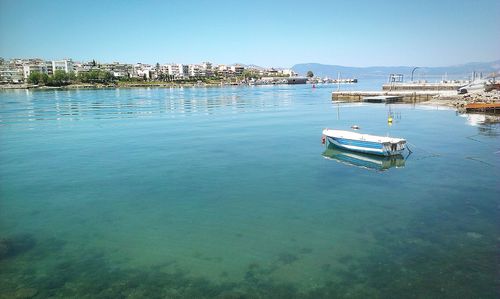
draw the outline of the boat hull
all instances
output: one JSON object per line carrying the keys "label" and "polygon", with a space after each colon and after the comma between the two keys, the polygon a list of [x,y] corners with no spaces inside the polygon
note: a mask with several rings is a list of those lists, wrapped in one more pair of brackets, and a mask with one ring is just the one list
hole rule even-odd
{"label": "boat hull", "polygon": [[342,149],[363,153],[384,156],[389,156],[400,155],[404,150],[406,145],[406,141],[405,139],[390,137],[365,134],[349,131],[327,129],[323,129],[323,137],[331,144]]}
{"label": "boat hull", "polygon": [[340,138],[328,137],[329,143],[339,148],[362,153],[384,156],[398,155],[402,153],[403,150],[393,151],[389,151],[385,150],[382,144],[371,142],[355,140],[346,139]]}

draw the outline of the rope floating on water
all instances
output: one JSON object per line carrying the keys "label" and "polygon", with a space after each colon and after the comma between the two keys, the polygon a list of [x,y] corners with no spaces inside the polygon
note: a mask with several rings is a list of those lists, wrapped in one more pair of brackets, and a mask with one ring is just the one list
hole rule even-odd
{"label": "rope floating on water", "polygon": [[491,167],[495,167],[496,166],[492,164],[482,160],[481,159],[469,156],[464,158],[466,159],[479,162],[489,166]]}
{"label": "rope floating on water", "polygon": [[[423,148],[416,146],[416,145],[409,142],[407,142],[407,144],[412,146],[413,147],[421,150],[430,155],[422,157],[418,159],[415,160],[420,160],[422,159],[436,157],[441,156],[441,154],[437,153],[431,152]],[[412,153],[414,152],[410,150],[408,146],[407,147],[411,154]]]}

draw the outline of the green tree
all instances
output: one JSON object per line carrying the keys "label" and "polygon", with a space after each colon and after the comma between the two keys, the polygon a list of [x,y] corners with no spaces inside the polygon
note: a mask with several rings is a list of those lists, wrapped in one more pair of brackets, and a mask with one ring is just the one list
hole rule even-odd
{"label": "green tree", "polygon": [[245,69],[242,74],[242,75],[245,79],[252,78],[256,78],[256,79],[260,77],[258,73],[254,71],[246,69]]}
{"label": "green tree", "polygon": [[76,81],[77,79],[75,72],[71,71],[67,74],[69,80],[71,83]]}
{"label": "green tree", "polygon": [[99,70],[98,77],[98,81],[102,83],[107,83],[112,81],[114,77],[111,73],[107,71]]}
{"label": "green tree", "polygon": [[85,72],[79,72],[77,76],[77,80],[80,82],[84,83],[88,82],[87,73]]}
{"label": "green tree", "polygon": [[165,78],[163,72],[161,71],[161,67],[159,63],[157,61],[155,68],[157,76],[157,80],[160,81],[164,81]]}
{"label": "green tree", "polygon": [[30,75],[28,77],[28,83],[33,84],[37,84],[41,83],[41,73],[37,72],[30,72]]}
{"label": "green tree", "polygon": [[99,70],[92,70],[86,74],[86,76],[87,82],[94,83],[99,81]]}
{"label": "green tree", "polygon": [[77,78],[80,82],[87,83],[107,83],[111,82],[115,79],[112,73],[111,73],[107,71],[94,69],[88,72],[83,72],[79,73]]}
{"label": "green tree", "polygon": [[310,78],[314,77],[314,73],[312,71],[308,71],[306,76],[309,78]]}
{"label": "green tree", "polygon": [[48,85],[47,84],[49,80],[49,75],[45,73],[41,73],[40,78],[40,83],[44,85]]}
{"label": "green tree", "polygon": [[55,86],[61,86],[70,84],[69,74],[62,70],[56,70],[53,75],[51,79],[50,85]]}
{"label": "green tree", "polygon": [[48,76],[46,81],[45,84],[49,86],[54,86],[54,83],[53,76]]}

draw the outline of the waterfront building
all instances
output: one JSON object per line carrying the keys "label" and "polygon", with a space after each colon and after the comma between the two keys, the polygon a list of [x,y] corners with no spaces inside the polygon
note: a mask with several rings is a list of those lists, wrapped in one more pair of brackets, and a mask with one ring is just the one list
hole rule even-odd
{"label": "waterfront building", "polygon": [[67,73],[74,71],[76,74],[88,72],[94,70],[103,70],[112,73],[114,77],[121,78],[140,78],[165,80],[193,78],[218,76],[226,78],[230,77],[241,76],[246,69],[254,73],[254,76],[261,76],[297,77],[296,73],[289,69],[265,69],[254,66],[244,67],[246,66],[238,64],[230,65],[214,65],[213,63],[205,61],[200,64],[184,64],[172,63],[160,65],[159,63],[153,65],[141,63],[132,64],[128,64],[116,62],[99,64],[94,61],[84,62],[73,62],[72,59],[53,60],[49,61],[37,58],[31,58],[29,59],[12,59],[9,61],[3,60],[0,62],[1,82],[21,82],[28,78],[32,72],[38,72],[53,75],[55,71],[61,70]]}
{"label": "waterfront building", "polygon": [[179,65],[177,64],[169,64],[165,65],[166,69],[167,69],[167,73],[170,77],[171,76],[175,77],[180,74],[179,67]]}
{"label": "waterfront building", "polygon": [[153,73],[155,73],[153,68],[151,65],[147,64],[138,63],[133,66],[133,71],[132,76],[139,78],[145,78],[148,80],[153,78]]}
{"label": "waterfront building", "polygon": [[228,77],[227,76],[229,72],[229,68],[225,65],[218,65],[216,69],[217,75],[224,77]]}
{"label": "waterfront building", "polygon": [[52,65],[51,63],[38,58],[33,58],[35,59],[26,59],[21,61],[22,65],[21,67],[23,75],[23,79],[25,80],[29,77],[31,73],[36,72],[44,74],[48,74],[51,75],[52,73]]}
{"label": "waterfront building", "polygon": [[91,62],[81,63],[74,63],[74,70],[77,75],[80,73],[85,73],[90,71],[93,69],[98,69],[98,68],[96,65],[95,67],[92,61]]}
{"label": "waterfront building", "polygon": [[282,69],[284,70],[279,70],[278,73],[283,76],[294,77],[298,76],[299,75],[292,70],[290,69]]}
{"label": "waterfront building", "polygon": [[189,73],[189,66],[187,65],[181,65],[180,70],[181,70],[181,74],[182,78],[184,78],[188,77]]}
{"label": "waterfront building", "polygon": [[53,75],[53,66],[52,61],[46,61],[44,62],[46,70],[46,71],[48,75]]}
{"label": "waterfront building", "polygon": [[169,74],[168,65],[166,64],[162,65],[161,64],[158,70],[157,68],[158,77],[163,80],[169,76]]}
{"label": "waterfront building", "polygon": [[117,62],[112,62],[114,63],[104,64],[100,65],[100,69],[104,70],[113,74],[114,77],[119,78],[129,78],[134,71],[134,67],[130,64],[125,64]]}
{"label": "waterfront building", "polygon": [[52,61],[52,72],[54,73],[58,70],[62,70],[67,73],[75,71],[74,70],[73,61],[70,59],[62,59],[64,60],[60,60]]}
{"label": "waterfront building", "polygon": [[212,63],[208,62],[203,62],[201,65],[201,67],[204,73],[205,77],[212,77],[214,74]]}
{"label": "waterfront building", "polygon": [[234,75],[238,76],[242,75],[245,68],[244,67],[244,66],[237,64],[236,65],[232,65],[230,68],[231,73]]}
{"label": "waterfront building", "polygon": [[192,64],[191,63],[188,67],[188,73],[189,77],[198,77],[203,76],[205,75],[200,65]]}
{"label": "waterfront building", "polygon": [[274,68],[269,68],[264,71],[264,75],[269,77],[273,77],[278,76],[278,70]]}
{"label": "waterfront building", "polygon": [[36,72],[44,74],[48,74],[46,65],[44,64],[25,64],[27,65],[23,65],[23,76],[24,80],[28,79],[31,73]]}
{"label": "waterfront building", "polygon": [[173,77],[176,78],[180,78],[184,77],[184,65],[180,64],[175,64],[174,63],[166,65],[167,69],[168,75]]}
{"label": "waterfront building", "polygon": [[17,67],[14,65],[6,64],[2,64],[0,67],[0,82],[3,83],[22,83],[24,80],[23,72],[22,68]]}
{"label": "waterfront building", "polygon": [[189,76],[189,65],[177,64],[168,64],[167,67],[169,76],[172,76],[177,79],[181,79],[185,78]]}

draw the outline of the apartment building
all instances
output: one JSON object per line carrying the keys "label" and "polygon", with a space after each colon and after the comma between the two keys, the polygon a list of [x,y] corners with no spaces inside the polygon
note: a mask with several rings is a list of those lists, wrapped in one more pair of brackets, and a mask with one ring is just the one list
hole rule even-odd
{"label": "apartment building", "polygon": [[52,67],[52,72],[54,73],[58,70],[62,70],[67,73],[75,71],[74,70],[74,64],[72,60],[70,59],[65,59],[61,60],[51,61]]}

